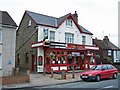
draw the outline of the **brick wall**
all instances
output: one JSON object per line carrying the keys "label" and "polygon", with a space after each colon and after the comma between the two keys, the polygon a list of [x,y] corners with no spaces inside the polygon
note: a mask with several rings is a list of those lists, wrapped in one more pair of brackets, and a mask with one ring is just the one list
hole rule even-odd
{"label": "brick wall", "polygon": [[30,82],[30,78],[29,75],[25,74],[21,74],[23,75],[10,76],[6,77],[2,77],[2,85],[8,84],[12,84],[23,83]]}
{"label": "brick wall", "polygon": [[[37,49],[31,49],[31,46],[33,42],[37,42],[37,37],[38,33],[35,28],[36,27],[36,23],[31,19],[29,15],[25,14],[22,20],[20,25],[19,26],[18,31],[15,33],[17,34],[16,39],[16,64],[15,68],[16,67],[22,68],[28,70],[26,69],[32,70],[32,54],[37,55]],[[18,56],[17,58],[18,53],[20,55],[20,59],[19,64],[17,64],[18,62],[17,60]],[[28,21],[31,20],[32,22],[32,24],[29,28],[28,25]],[[28,62],[26,62],[26,53],[28,53]],[[31,54],[31,50],[33,51]]]}
{"label": "brick wall", "polygon": [[19,73],[19,69],[15,69],[15,70],[14,74],[10,76],[6,76],[0,77],[0,84],[4,85],[7,84],[11,84],[24,83],[30,82],[30,70],[27,70],[26,73],[22,73],[22,74]]}

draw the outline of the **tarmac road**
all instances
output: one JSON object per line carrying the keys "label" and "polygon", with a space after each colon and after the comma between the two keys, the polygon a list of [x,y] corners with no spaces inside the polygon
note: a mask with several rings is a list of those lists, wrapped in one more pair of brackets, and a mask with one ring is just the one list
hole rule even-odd
{"label": "tarmac road", "polygon": [[75,89],[74,90],[76,89],[79,90],[81,88],[83,90],[120,90],[120,89],[118,89],[120,86],[120,74],[117,79],[105,79],[99,82],[92,81],[88,82],[82,82],[84,81],[80,82],[82,81],[78,82],[70,83],[65,84],[53,85],[41,87],[37,86],[39,87],[22,88],[20,89],[21,88],[17,89],[10,89],[13,90],[68,90],[66,89],[71,90]]}

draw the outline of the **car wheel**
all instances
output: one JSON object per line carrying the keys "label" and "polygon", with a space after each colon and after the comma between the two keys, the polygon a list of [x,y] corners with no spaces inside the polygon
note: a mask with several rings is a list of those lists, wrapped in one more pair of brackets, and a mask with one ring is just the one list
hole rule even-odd
{"label": "car wheel", "polygon": [[116,79],[117,78],[117,74],[115,72],[113,75],[113,79]]}
{"label": "car wheel", "polygon": [[99,82],[100,80],[100,75],[97,75],[96,77],[96,81]]}

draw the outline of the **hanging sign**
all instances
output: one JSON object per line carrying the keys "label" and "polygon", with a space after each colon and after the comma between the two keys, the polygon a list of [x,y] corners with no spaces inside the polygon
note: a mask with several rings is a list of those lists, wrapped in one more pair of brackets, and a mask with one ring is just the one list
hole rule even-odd
{"label": "hanging sign", "polygon": [[48,39],[48,29],[43,29],[44,39]]}

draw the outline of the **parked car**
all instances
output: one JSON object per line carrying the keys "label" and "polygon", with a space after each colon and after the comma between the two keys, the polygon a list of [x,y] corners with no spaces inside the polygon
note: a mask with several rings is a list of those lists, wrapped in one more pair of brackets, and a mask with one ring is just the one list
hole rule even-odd
{"label": "parked car", "polygon": [[109,64],[102,64],[100,65],[96,65],[91,67],[90,70],[86,71],[82,73],[81,73],[80,77],[83,81],[88,80],[86,81],[93,80],[100,81],[101,79],[113,77],[111,78],[116,79],[117,77],[118,72],[117,67],[116,69],[113,65]]}

